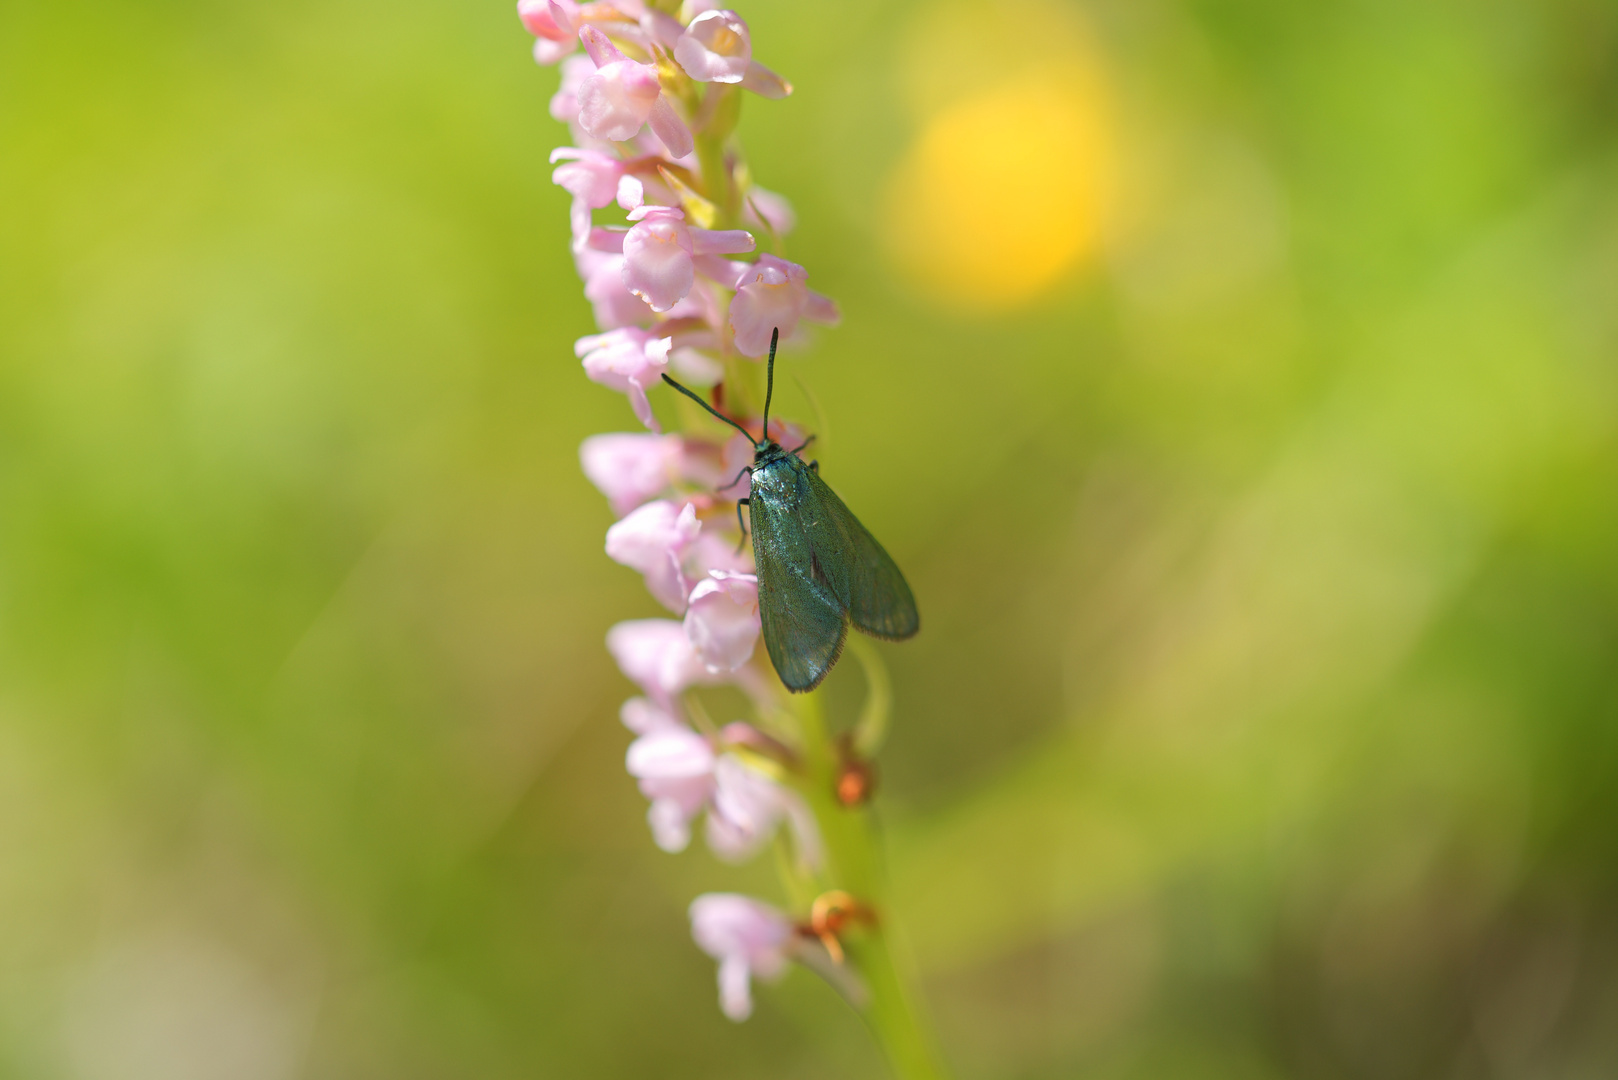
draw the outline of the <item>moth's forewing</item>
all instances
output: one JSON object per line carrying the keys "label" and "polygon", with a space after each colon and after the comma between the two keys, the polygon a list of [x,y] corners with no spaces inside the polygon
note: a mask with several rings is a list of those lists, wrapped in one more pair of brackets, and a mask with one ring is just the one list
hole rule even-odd
{"label": "moth's forewing", "polygon": [[817,555],[804,521],[815,500],[812,488],[804,479],[813,475],[795,459],[782,458],[754,470],[749,497],[750,514],[763,635],[770,659],[784,684],[792,691],[807,691],[818,685],[836,662],[846,638],[845,604],[824,572],[822,556]]}
{"label": "moth's forewing", "polygon": [[[815,473],[799,465],[810,491],[802,514],[811,547],[817,552],[837,551],[837,570],[829,575],[839,599],[857,628],[875,637],[898,640],[913,636],[919,630],[919,616],[912,592],[896,564],[879,543],[830,488]],[[822,564],[832,561],[825,555],[819,556]],[[807,512],[812,503],[815,512]]]}

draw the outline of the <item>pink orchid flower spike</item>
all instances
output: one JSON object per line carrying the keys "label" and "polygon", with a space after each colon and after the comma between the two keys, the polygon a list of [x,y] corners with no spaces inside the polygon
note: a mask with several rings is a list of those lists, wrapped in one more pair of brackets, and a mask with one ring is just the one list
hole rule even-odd
{"label": "pink orchid flower spike", "polygon": [[721,1010],[736,1023],[746,1020],[752,1013],[751,980],[755,977],[767,980],[779,978],[787,969],[796,931],[788,916],[766,903],[735,893],[708,893],[695,898],[689,909],[693,937],[699,948],[719,962],[718,977]]}
{"label": "pink orchid flower spike", "polygon": [[687,295],[695,282],[695,256],[742,253],[753,250],[755,239],[745,230],[710,230],[687,226],[682,210],[658,206],[641,206],[630,212],[629,217],[635,223],[623,238],[624,271],[623,276],[625,287],[648,304],[656,312],[666,312]]}
{"label": "pink orchid flower spike", "polygon": [[662,93],[656,65],[629,60],[599,29],[587,25],[580,30],[580,39],[598,70],[578,87],[579,125],[592,137],[614,142],[633,139],[644,124],[648,125],[674,159],[683,158],[694,150],[694,141],[690,131],[676,113],[668,97]]}

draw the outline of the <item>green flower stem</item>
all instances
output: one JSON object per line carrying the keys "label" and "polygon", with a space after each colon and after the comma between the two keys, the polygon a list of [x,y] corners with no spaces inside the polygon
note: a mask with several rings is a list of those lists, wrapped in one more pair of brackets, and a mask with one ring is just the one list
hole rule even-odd
{"label": "green flower stem", "polygon": [[876,647],[867,638],[851,633],[846,646],[861,663],[867,681],[867,694],[866,701],[853,732],[853,750],[861,759],[870,759],[876,754],[885,740],[891,715],[892,697],[891,683],[886,668]]}
{"label": "green flower stem", "polygon": [[707,92],[711,99],[703,101],[701,108],[707,121],[695,135],[695,145],[706,196],[715,206],[719,217],[714,228],[727,229],[737,227],[740,215],[740,194],[732,169],[726,159],[727,145],[739,119],[741,100],[739,87],[710,83]]}
{"label": "green flower stem", "polygon": [[793,701],[805,752],[805,794],[821,829],[826,851],[827,887],[846,890],[876,915],[873,923],[854,925],[843,940],[848,962],[863,981],[869,994],[860,1010],[900,1080],[942,1080],[945,1075],[932,1036],[914,1002],[913,978],[897,953],[878,835],[868,810],[842,807],[834,794],[841,761],[825,726],[819,693],[809,693]]}

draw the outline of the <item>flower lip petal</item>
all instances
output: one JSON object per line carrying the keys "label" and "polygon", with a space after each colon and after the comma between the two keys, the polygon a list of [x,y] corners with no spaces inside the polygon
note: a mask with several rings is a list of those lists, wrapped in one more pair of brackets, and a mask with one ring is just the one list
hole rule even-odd
{"label": "flower lip petal", "polygon": [[587,437],[580,446],[581,467],[587,478],[607,497],[615,513],[622,516],[668,489],[684,468],[684,441],[680,436],[645,433],[604,433]]}
{"label": "flower lip petal", "polygon": [[656,104],[661,100],[660,84],[653,66],[623,59],[600,68],[582,83],[578,91],[579,124],[591,137],[615,142],[632,139],[647,121]]}
{"label": "flower lip petal", "polygon": [[730,305],[729,319],[738,353],[751,357],[763,356],[773,332],[778,329],[782,337],[791,337],[808,305],[807,272],[802,266],[766,253],[750,266],[737,287],[737,292]]}
{"label": "flower lip petal", "polygon": [[679,218],[666,214],[648,215],[634,225],[624,237],[623,248],[625,259],[623,275],[625,287],[658,312],[668,311],[689,293],[694,283],[691,232]]}
{"label": "flower lip petal", "polygon": [[783,913],[768,904],[737,893],[710,893],[696,897],[689,909],[693,938],[700,949],[717,960],[721,1010],[733,1021],[744,1021],[752,1012],[750,978],[774,979],[786,970],[795,935],[793,924]]}
{"label": "flower lip petal", "polygon": [[708,577],[698,581],[688,595],[684,625],[689,639],[710,672],[734,671],[751,659],[761,630],[757,575],[710,569]]}

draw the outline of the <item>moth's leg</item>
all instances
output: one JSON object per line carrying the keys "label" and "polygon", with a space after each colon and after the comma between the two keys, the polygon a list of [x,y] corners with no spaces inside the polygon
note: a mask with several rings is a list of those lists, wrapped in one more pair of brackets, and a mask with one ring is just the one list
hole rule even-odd
{"label": "moth's leg", "polygon": [[748,538],[748,530],[743,520],[741,509],[744,504],[750,506],[750,499],[744,498],[737,501],[736,510],[739,528],[741,532],[741,536],[738,544],[737,553],[739,554],[744,550],[746,542]]}
{"label": "moth's leg", "polygon": [[810,434],[803,443],[789,452],[795,455],[803,450],[815,440],[816,435]]}
{"label": "moth's leg", "polygon": [[810,461],[808,468],[818,476],[818,459]]}
{"label": "moth's leg", "polygon": [[734,479],[725,485],[716,489],[716,492],[722,492],[736,485],[744,475],[750,476],[752,471],[752,466],[743,466]]}

